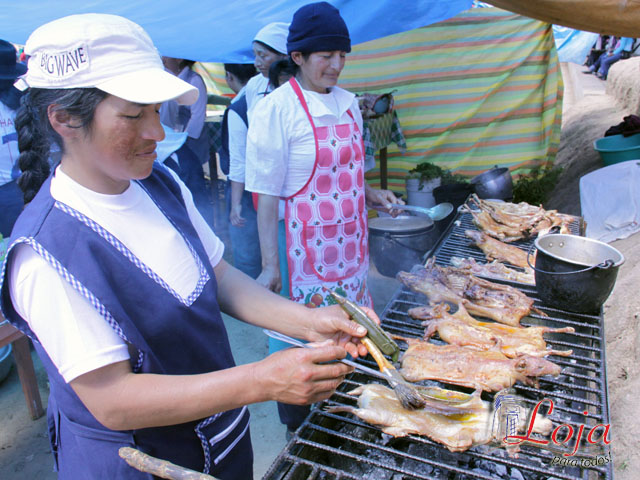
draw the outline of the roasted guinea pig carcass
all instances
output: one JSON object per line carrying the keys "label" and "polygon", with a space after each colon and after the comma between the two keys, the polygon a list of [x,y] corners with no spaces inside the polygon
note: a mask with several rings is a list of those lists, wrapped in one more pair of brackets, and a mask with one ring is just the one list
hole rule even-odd
{"label": "roasted guinea pig carcass", "polygon": [[[479,408],[472,412],[447,415],[430,412],[426,410],[407,410],[403,408],[392,390],[378,383],[359,386],[348,394],[358,396],[358,406],[331,406],[326,410],[333,413],[344,412],[352,413],[366,422],[380,427],[384,433],[397,437],[402,437],[411,434],[422,435],[444,445],[452,452],[462,452],[475,445],[488,444],[494,440],[501,441],[494,429],[493,418],[489,403],[481,400],[477,397]],[[553,425],[549,419],[536,415],[532,431],[548,435],[551,431]],[[524,430],[528,413],[523,407],[518,407],[522,410],[518,416],[520,431]]]}
{"label": "roasted guinea pig carcass", "polygon": [[462,209],[472,215],[474,224],[489,235],[505,242],[509,242],[529,238],[549,232],[553,227],[559,227],[559,233],[570,233],[568,226],[575,217],[561,214],[554,210],[547,210],[523,202],[516,204],[505,202],[498,202],[479,199],[474,193]]}
{"label": "roasted guinea pig carcass", "polygon": [[453,256],[450,260],[451,265],[471,274],[478,276],[515,282],[531,285],[535,285],[535,276],[533,270],[528,268],[523,271],[517,270],[495,260],[488,263],[477,263],[472,257],[464,258]]}
{"label": "roasted guinea pig carcass", "polygon": [[534,309],[533,305],[534,301],[523,293],[513,287],[484,280],[455,267],[441,267],[435,264],[435,257],[431,257],[422,269],[417,269],[414,273],[398,272],[397,279],[416,292],[426,295],[431,303],[447,301],[456,304],[462,304],[471,314],[489,318],[505,324],[515,326],[519,325],[520,319],[529,314]]}
{"label": "roasted guinea pig carcass", "polygon": [[[515,246],[506,244],[482,232],[474,230],[466,230],[465,235],[470,238],[475,246],[482,250],[486,258],[490,261],[495,260],[525,269],[525,271],[531,272],[532,270],[527,261],[527,252]],[[532,265],[533,263],[535,257],[532,257]]]}
{"label": "roasted guinea pig carcass", "polygon": [[561,372],[561,367],[543,358],[524,354],[510,359],[500,352],[493,350],[481,351],[455,345],[438,345],[416,339],[407,339],[408,347],[401,359],[402,365],[401,374],[407,381],[435,380],[447,383],[493,392],[511,387],[516,381],[529,385],[538,386],[538,377],[545,375],[558,376]]}
{"label": "roasted guinea pig carcass", "polygon": [[472,347],[479,350],[496,350],[510,358],[514,358],[524,354],[541,357],[550,355],[567,356],[572,354],[572,350],[556,350],[548,349],[542,334],[550,332],[555,333],[572,333],[576,331],[572,327],[552,328],[539,326],[523,327],[515,327],[492,322],[482,322],[473,318],[462,305],[458,305],[455,313],[449,313],[450,307],[445,302],[431,306],[416,307],[409,310],[408,314],[413,318],[425,320],[422,325],[427,327],[425,331],[425,341],[437,333],[441,340],[453,345]]}

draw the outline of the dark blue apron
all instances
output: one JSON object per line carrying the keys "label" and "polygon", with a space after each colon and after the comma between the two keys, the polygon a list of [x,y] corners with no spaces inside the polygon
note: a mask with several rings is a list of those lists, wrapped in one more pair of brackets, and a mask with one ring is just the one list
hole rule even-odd
{"label": "dark blue apron", "polygon": [[[205,250],[188,218],[179,187],[162,167],[156,166],[149,178],[139,182],[185,240],[200,270],[200,278],[196,288],[187,298],[182,298],[136,257],[112,235],[90,219],[51,197],[49,179],[16,222],[7,257],[11,257],[14,246],[20,243],[28,244],[59,272],[61,276],[89,301],[124,341],[137,353],[130,358],[134,372],[176,375],[192,375],[225,369],[235,366],[217,301],[217,283]],[[61,479],[109,478],[128,479],[152,478],[130,467],[117,456],[121,446],[131,446],[151,455],[187,468],[208,473],[220,479],[237,479],[252,478],[253,459],[249,431],[249,415],[246,407],[217,414],[207,419],[173,426],[124,431],[112,431],[99,424],[60,375],[26,322],[15,311],[11,302],[5,261],[2,274],[1,305],[4,316],[32,339],[51,380],[48,415],[52,448]]]}

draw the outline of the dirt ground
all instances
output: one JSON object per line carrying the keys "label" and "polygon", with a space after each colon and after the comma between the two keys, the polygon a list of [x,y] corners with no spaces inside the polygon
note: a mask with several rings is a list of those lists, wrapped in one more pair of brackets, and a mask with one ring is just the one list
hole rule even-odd
{"label": "dirt ground", "polygon": [[[580,215],[578,180],[583,175],[602,166],[592,141],[602,136],[608,127],[621,122],[623,116],[640,111],[640,58],[633,58],[613,65],[606,84],[592,76],[583,75],[579,65],[563,65],[563,77],[565,81],[565,96],[561,142],[556,164],[565,167],[559,183],[546,206],[567,213]],[[619,272],[616,287],[604,307],[609,400],[611,419],[611,444],[616,480],[635,480],[640,470],[640,454],[637,450],[640,427],[635,399],[640,389],[640,328],[640,297],[634,294],[640,284],[640,234],[611,244],[622,252],[626,260]],[[52,480],[57,477],[52,471],[52,461],[49,451],[44,417],[34,421],[29,418],[15,368],[13,368],[8,378],[0,386],[0,479],[27,479]],[[261,477],[284,445],[284,431],[275,420],[275,406],[264,404],[252,409],[252,435],[256,449],[256,478]],[[264,339],[257,343],[251,339],[255,333],[245,326],[234,337],[242,340],[233,350],[249,351],[251,358],[263,356],[267,348]],[[47,378],[37,359],[34,355],[41,394],[46,405],[48,391]],[[395,286],[379,281],[380,296],[393,290]]]}
{"label": "dirt ground", "polygon": [[[611,418],[611,447],[614,464],[614,475],[617,480],[634,480],[639,478],[640,462],[638,443],[640,436],[637,396],[640,389],[640,368],[638,364],[640,357],[640,297],[636,294],[640,281],[640,233],[627,238],[610,243],[625,256],[625,262],[620,268],[614,290],[604,306],[609,403]],[[636,57],[614,64],[609,73],[604,94],[598,87],[604,82],[581,73],[583,68],[576,65],[565,65],[563,71],[566,87],[566,106],[563,118],[562,136],[556,164],[565,167],[559,182],[546,206],[567,213],[580,214],[578,181],[581,176],[602,166],[598,153],[593,148],[593,141],[603,136],[608,128],[621,122],[624,116],[631,114],[640,114],[640,58]]]}

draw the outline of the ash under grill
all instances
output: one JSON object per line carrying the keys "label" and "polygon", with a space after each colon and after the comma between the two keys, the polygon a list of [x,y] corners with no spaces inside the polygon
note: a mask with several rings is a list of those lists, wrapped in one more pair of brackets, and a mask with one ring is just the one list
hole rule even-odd
{"label": "ash under grill", "polygon": [[[325,407],[336,405],[356,406],[357,400],[346,393],[360,385],[381,382],[375,378],[357,372],[350,375],[330,399],[317,405],[265,475],[265,479],[363,479],[398,480],[431,479],[465,480],[469,479],[506,480],[580,479],[589,480],[613,479],[611,463],[599,466],[551,466],[552,460],[558,453],[524,444],[517,458],[510,458],[503,448],[486,445],[474,447],[462,453],[452,453],[443,446],[424,436],[411,435],[403,438],[393,438],[351,414],[326,412]],[[563,424],[573,426],[574,436],[563,448],[573,450],[576,434],[581,426],[585,426],[580,451],[587,452],[584,440],[588,431],[596,424],[609,424],[603,324],[602,314],[594,315],[572,313],[548,307],[539,300],[534,287],[507,281],[535,300],[535,306],[549,316],[532,313],[521,321],[522,326],[542,325],[557,328],[571,325],[576,333],[547,333],[544,338],[553,349],[573,349],[573,355],[566,357],[550,356],[549,359],[564,369],[558,378],[540,377],[539,389],[516,383],[513,388],[526,407],[532,410],[539,401],[549,398],[554,403],[553,413],[547,415],[556,427]],[[407,310],[426,303],[426,298],[400,286],[381,315],[382,325],[390,333],[408,337],[422,337],[424,330],[420,321],[408,317]],[[451,256],[472,257],[479,262],[486,262],[483,253],[471,244],[464,234],[465,229],[475,229],[469,213],[457,215],[432,252],[440,265],[448,265]],[[576,221],[571,227],[573,234],[582,234],[582,224]],[[423,382],[468,392],[465,388],[431,382]],[[493,402],[494,394],[483,392],[482,399]],[[522,248],[528,249],[532,242],[514,242]],[[377,368],[373,361],[359,360],[370,367]],[[595,438],[600,439],[603,432],[602,427]],[[559,438],[564,438],[566,428]],[[547,414],[546,406],[541,412]]]}

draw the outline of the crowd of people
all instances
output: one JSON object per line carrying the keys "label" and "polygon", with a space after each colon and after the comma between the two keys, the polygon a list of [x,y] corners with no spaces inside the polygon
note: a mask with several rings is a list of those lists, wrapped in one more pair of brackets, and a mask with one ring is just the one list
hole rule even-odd
{"label": "crowd of people", "polygon": [[[223,260],[224,245],[212,228],[211,202],[203,200],[203,165],[211,153],[202,138],[207,93],[190,60],[161,56],[142,27],[120,16],[101,14],[70,15],[38,27],[25,43],[28,68],[0,50],[0,74],[10,93],[0,93],[5,120],[9,160],[0,165],[8,181],[20,187],[20,214],[13,226],[2,279],[0,305],[4,316],[33,341],[51,384],[47,413],[50,441],[59,478],[149,478],[120,460],[117,449],[127,445],[170,462],[223,479],[253,478],[248,404],[276,400],[281,420],[291,431],[301,424],[310,404],[329,397],[352,368],[335,360],[367,353],[359,339],[367,333],[337,305],[330,305],[321,287],[333,288],[376,318],[367,286],[368,256],[367,204],[391,208],[401,201],[388,191],[372,189],[366,184],[362,118],[355,95],[336,86],[351,46],[348,28],[337,9],[324,1],[298,8],[290,22],[265,25],[254,37],[255,66],[225,64],[227,82],[236,94],[224,117],[221,167],[228,172],[228,210],[235,267]],[[221,314],[315,344],[313,349],[285,349],[273,343],[266,358],[249,365],[235,365]],[[156,148],[169,133],[172,151]],[[12,86],[18,76],[22,94]]]}
{"label": "crowd of people", "polygon": [[594,74],[602,80],[606,80],[610,67],[615,63],[620,60],[629,58],[633,53],[635,45],[635,39],[630,37],[620,37],[600,35],[586,59],[585,64],[588,68],[582,72],[588,74]]}

